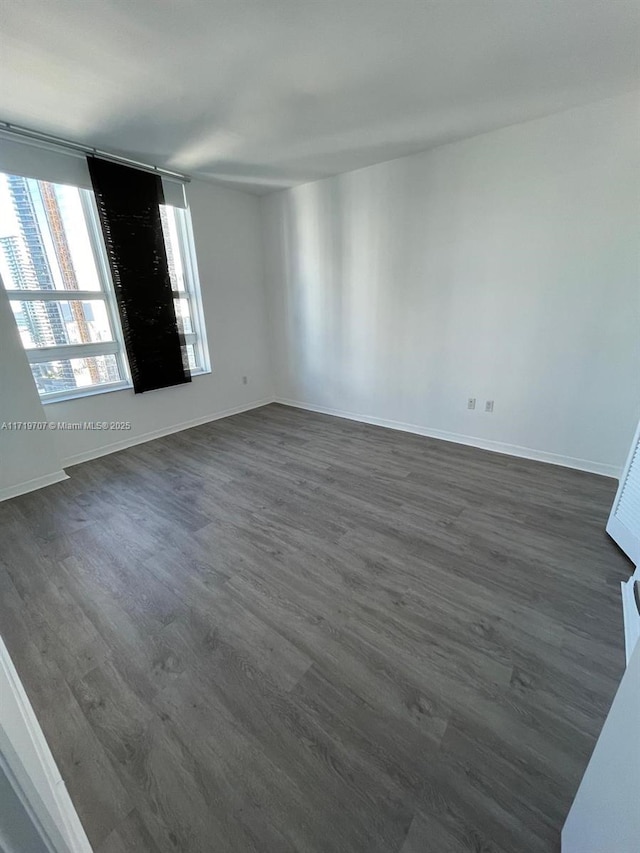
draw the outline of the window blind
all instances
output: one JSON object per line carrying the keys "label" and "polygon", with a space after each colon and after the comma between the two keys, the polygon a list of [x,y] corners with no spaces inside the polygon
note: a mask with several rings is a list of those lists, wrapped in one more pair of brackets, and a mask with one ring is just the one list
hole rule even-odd
{"label": "window blind", "polygon": [[[86,153],[82,150],[66,149],[61,145],[48,143],[34,139],[19,138],[10,133],[0,130],[0,172],[61,184],[71,185],[83,189],[93,189],[87,163]],[[186,210],[187,204],[184,181],[162,174],[161,178],[165,204]]]}
{"label": "window blind", "polygon": [[140,393],[191,381],[184,338],[177,323],[159,206],[165,202],[162,183],[159,175],[90,156],[87,161],[110,265],[135,392]]}
{"label": "window blind", "polygon": [[71,185],[85,189],[91,189],[91,183],[85,155],[74,152],[67,152],[55,149],[45,144],[34,141],[25,142],[4,136],[0,134],[0,172],[54,183]]}

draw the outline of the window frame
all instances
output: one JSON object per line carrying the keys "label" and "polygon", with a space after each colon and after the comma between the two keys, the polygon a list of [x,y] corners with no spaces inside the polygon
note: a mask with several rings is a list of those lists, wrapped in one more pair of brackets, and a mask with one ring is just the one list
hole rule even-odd
{"label": "window frame", "polygon": [[[100,229],[96,203],[92,191],[76,186],[78,194],[97,275],[100,286],[100,290],[30,289],[4,288],[11,302],[76,302],[98,301],[104,303],[113,340],[30,348],[23,346],[29,365],[69,359],[80,359],[104,355],[114,355],[121,378],[117,381],[60,390],[38,394],[40,401],[45,404],[132,387],[131,379],[115,297],[115,293],[105,248]],[[56,185],[55,181],[47,182]]]}
{"label": "window frame", "polygon": [[[121,390],[132,389],[133,387],[113,281],[103,238],[95,196],[89,188],[77,187],[92,253],[100,286],[100,290],[28,289],[4,288],[11,302],[73,302],[99,301],[104,304],[113,337],[113,341],[101,341],[93,343],[66,344],[44,347],[23,348],[30,365],[53,361],[88,358],[93,356],[114,355],[121,379],[117,381],[43,393],[38,390],[39,399],[43,405]],[[193,346],[197,367],[190,371],[192,376],[202,375],[211,371],[192,227],[188,209],[167,205],[174,213],[181,262],[184,275],[184,291],[172,290],[174,299],[187,299],[193,332],[184,334],[185,344]]]}
{"label": "window frame", "polygon": [[196,354],[197,367],[191,371],[191,375],[202,375],[211,372],[210,356],[206,336],[202,295],[198,273],[193,232],[189,209],[165,205],[173,210],[175,217],[179,251],[183,267],[185,288],[184,292],[172,290],[174,299],[184,298],[188,300],[190,316],[193,332],[184,334],[185,345],[194,345],[194,350]]}

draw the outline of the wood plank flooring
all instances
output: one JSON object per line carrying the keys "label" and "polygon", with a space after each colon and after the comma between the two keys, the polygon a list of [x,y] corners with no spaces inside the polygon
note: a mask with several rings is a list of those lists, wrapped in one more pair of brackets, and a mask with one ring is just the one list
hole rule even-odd
{"label": "wood plank flooring", "polygon": [[71,479],[0,505],[0,628],[96,853],[551,853],[559,850],[559,832],[623,671],[623,647],[619,585],[631,568],[603,531],[616,484],[611,479],[273,405],[157,440],[71,469]]}

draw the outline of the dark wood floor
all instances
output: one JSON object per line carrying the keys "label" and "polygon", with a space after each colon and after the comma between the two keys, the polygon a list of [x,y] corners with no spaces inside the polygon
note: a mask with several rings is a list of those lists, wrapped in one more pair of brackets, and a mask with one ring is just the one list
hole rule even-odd
{"label": "dark wood floor", "polygon": [[559,832],[623,671],[620,583],[631,569],[603,531],[616,483],[610,479],[273,405],[164,438],[70,469],[71,480],[1,504],[0,627],[96,853],[248,853],[548,853],[559,850]]}

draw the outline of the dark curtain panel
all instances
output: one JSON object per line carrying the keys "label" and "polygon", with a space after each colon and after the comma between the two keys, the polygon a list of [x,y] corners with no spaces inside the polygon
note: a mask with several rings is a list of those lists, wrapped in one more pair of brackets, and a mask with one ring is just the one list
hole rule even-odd
{"label": "dark curtain panel", "polygon": [[135,393],[181,384],[191,380],[184,341],[177,323],[159,207],[164,201],[161,179],[158,175],[94,157],[87,157],[88,165],[111,269]]}

